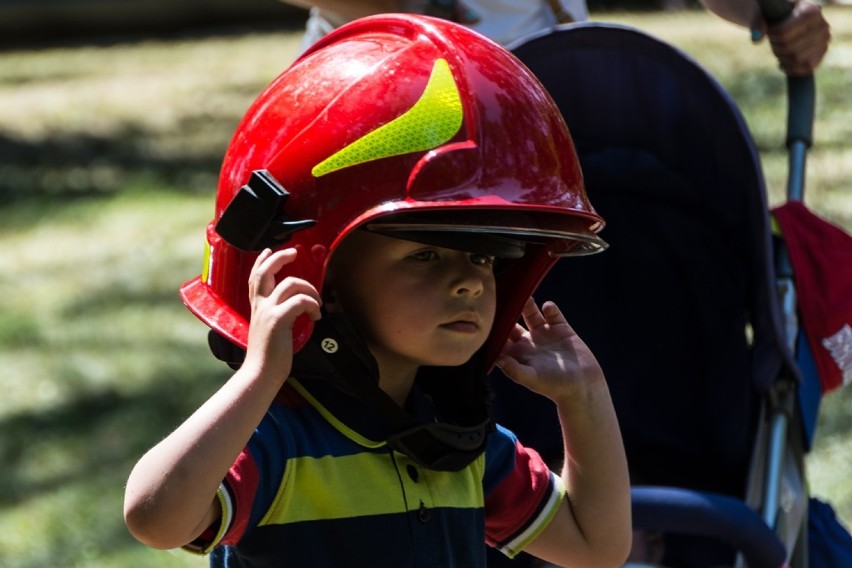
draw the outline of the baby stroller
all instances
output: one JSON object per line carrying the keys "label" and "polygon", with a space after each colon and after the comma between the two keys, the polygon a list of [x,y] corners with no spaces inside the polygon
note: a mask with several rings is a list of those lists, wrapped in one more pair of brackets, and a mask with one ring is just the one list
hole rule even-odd
{"label": "baby stroller", "polygon": [[[634,528],[665,534],[665,566],[739,566],[760,567],[807,566],[807,493],[803,459],[811,443],[819,401],[819,383],[813,374],[804,375],[795,356],[797,339],[794,304],[779,299],[779,286],[792,294],[791,278],[775,267],[782,250],[772,232],[761,165],[755,145],[734,102],[712,77],[676,48],[625,26],[591,23],[566,26],[521,41],[512,49],[547,87],[563,113],[578,150],[590,199],[609,224],[602,235],[612,246],[605,253],[558,264],[535,293],[538,300],[554,299],[602,363],[619,416],[632,477]],[[496,417],[547,458],[561,455],[561,442],[542,433],[559,431],[550,403],[501,378],[494,377]]]}

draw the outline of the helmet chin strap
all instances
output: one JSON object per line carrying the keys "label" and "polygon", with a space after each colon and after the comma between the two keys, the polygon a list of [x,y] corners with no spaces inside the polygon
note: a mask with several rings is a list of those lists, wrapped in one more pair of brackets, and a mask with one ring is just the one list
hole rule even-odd
{"label": "helmet chin strap", "polygon": [[422,367],[417,377],[417,384],[431,400],[440,421],[420,422],[393,401],[378,385],[378,366],[360,336],[343,315],[324,313],[322,319],[317,322],[310,340],[294,357],[292,375],[302,381],[321,380],[358,399],[385,422],[392,433],[386,441],[392,448],[408,456],[418,464],[429,469],[443,471],[457,471],[467,466],[484,452],[488,434],[495,429],[491,414],[491,393],[486,381],[485,371],[479,352],[466,364],[456,367]]}
{"label": "helmet chin strap", "polygon": [[[491,410],[493,395],[486,381],[482,349],[463,365],[454,367],[421,367],[416,378],[417,385],[430,400],[440,421],[420,422],[390,398],[378,385],[378,365],[361,337],[342,314],[323,313],[306,345],[295,355],[291,374],[302,382],[322,381],[357,399],[383,420],[392,433],[386,440],[389,446],[409,457],[420,466],[437,471],[458,471],[470,464],[484,451],[488,434],[496,429]],[[211,329],[208,339],[212,353],[235,370],[241,366],[246,352]]]}

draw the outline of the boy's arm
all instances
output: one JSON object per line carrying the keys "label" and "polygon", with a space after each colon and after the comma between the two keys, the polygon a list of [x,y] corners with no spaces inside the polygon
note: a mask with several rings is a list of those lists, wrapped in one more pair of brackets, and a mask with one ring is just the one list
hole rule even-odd
{"label": "boy's arm", "polygon": [[605,567],[622,565],[629,554],[632,536],[629,481],[620,432],[606,383],[599,381],[561,401],[556,401],[565,447],[565,462],[561,474],[566,486],[566,498],[556,516],[542,533],[526,547],[526,552],[559,565]]}
{"label": "boy's arm", "polygon": [[125,519],[130,532],[140,541],[154,548],[164,549],[180,547],[192,541],[218,518],[217,490],[232,464],[244,447],[283,382],[280,378],[260,376],[244,367],[171,434],[154,447],[140,459],[129,477],[125,495]]}
{"label": "boy's arm", "polygon": [[603,373],[591,352],[570,327],[556,305],[550,302],[544,304],[541,311],[531,299],[522,310],[526,328],[516,327],[498,361],[500,368],[513,380],[551,399],[558,409],[565,449],[565,461],[562,473],[566,486],[566,498],[556,516],[542,533],[526,547],[526,551],[545,560],[561,565],[582,566],[621,566],[629,553],[632,537],[629,477],[618,423]]}
{"label": "boy's arm", "polygon": [[720,17],[733,23],[746,27],[752,26],[760,17],[759,5],[756,0],[700,0],[701,4]]}
{"label": "boy's arm", "polygon": [[295,258],[296,250],[290,249],[273,254],[267,250],[257,258],[249,284],[252,312],[246,361],[230,380],[172,433],[143,456],[130,474],[125,493],[125,520],[131,532],[138,540],[155,548],[175,548],[191,542],[219,517],[219,509],[215,501],[218,488],[231,466],[245,446],[289,374],[292,357],[292,325],[297,316],[306,314],[313,319],[319,319],[319,297],[315,289],[304,280],[286,279],[276,286],[273,275]]}

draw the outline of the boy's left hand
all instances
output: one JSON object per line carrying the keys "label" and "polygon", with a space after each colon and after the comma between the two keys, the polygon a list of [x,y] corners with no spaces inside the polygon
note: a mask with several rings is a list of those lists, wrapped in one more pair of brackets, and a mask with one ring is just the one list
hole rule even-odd
{"label": "boy's left hand", "polygon": [[584,342],[573,330],[556,304],[548,301],[539,308],[531,297],[526,303],[522,311],[523,320],[526,327],[517,324],[511,333],[496,363],[508,377],[534,391],[553,400],[568,396],[590,384],[604,380],[604,375],[596,359]]}
{"label": "boy's left hand", "polygon": [[552,521],[525,549],[528,553],[560,566],[621,566],[627,556],[631,540],[631,520],[629,478],[619,426],[602,370],[591,351],[570,326],[556,304],[547,301],[540,307],[530,298],[522,310],[523,325],[515,325],[496,363],[514,381],[552,400],[556,404],[564,445],[564,459],[561,475],[566,487],[566,496]]}

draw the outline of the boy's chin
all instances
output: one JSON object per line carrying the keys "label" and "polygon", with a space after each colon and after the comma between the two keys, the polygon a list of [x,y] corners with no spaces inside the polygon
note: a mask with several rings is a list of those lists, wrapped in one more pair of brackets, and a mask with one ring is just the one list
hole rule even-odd
{"label": "boy's chin", "polygon": [[425,366],[440,367],[460,367],[470,362],[476,353],[476,351],[472,352],[452,353],[443,352],[441,356],[424,363]]}

